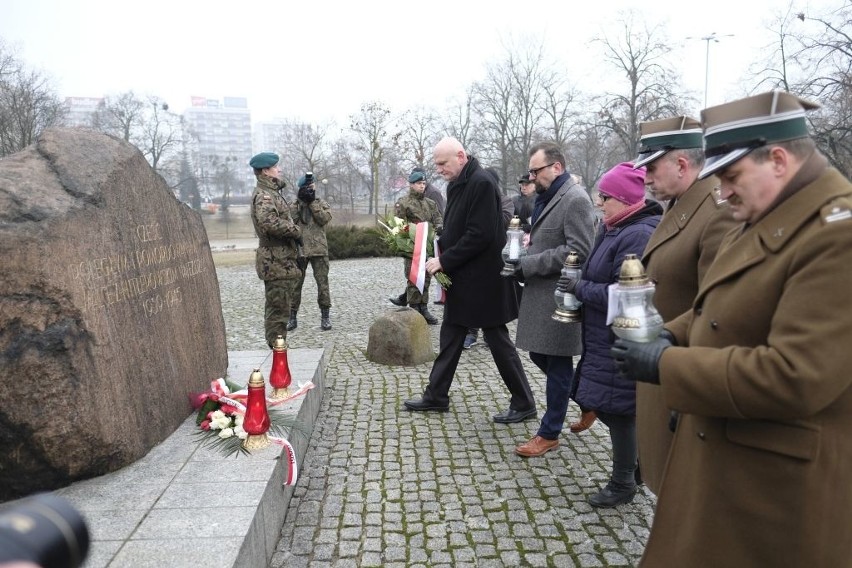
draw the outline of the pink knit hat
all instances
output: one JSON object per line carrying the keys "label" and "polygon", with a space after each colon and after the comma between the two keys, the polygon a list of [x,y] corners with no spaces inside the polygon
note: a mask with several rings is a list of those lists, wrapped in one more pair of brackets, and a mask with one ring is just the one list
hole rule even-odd
{"label": "pink knit hat", "polygon": [[645,199],[645,167],[634,169],[632,162],[623,162],[614,167],[603,175],[598,184],[599,192],[629,205],[633,205]]}

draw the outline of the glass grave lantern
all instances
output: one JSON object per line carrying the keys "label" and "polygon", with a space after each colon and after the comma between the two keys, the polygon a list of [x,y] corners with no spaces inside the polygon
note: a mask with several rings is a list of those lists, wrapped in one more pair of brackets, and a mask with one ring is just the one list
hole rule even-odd
{"label": "glass grave lantern", "polygon": [[614,286],[613,291],[616,307],[616,313],[612,323],[612,330],[619,338],[640,342],[649,342],[655,339],[663,329],[663,320],[653,303],[655,284],[648,279],[640,259],[634,254],[628,254],[622,263],[618,283]]}
{"label": "glass grave lantern", "polygon": [[[581,313],[580,308],[582,304],[574,294],[560,289],[558,284],[553,296],[556,304],[556,309],[552,315],[552,319],[564,323],[572,323],[581,321]],[[577,281],[581,280],[582,272],[577,252],[571,251],[567,256],[561,271],[561,276]]]}
{"label": "glass grave lantern", "polygon": [[244,448],[251,451],[267,447],[270,443],[267,433],[271,425],[266,402],[266,392],[264,379],[259,367],[251,373],[248,385],[248,392],[243,427],[248,435],[242,444]]}
{"label": "glass grave lantern", "polygon": [[514,216],[509,223],[509,227],[506,233],[507,237],[506,244],[502,251],[502,257],[504,261],[504,266],[501,275],[506,276],[511,276],[515,271],[515,264],[508,261],[519,261],[527,253],[523,242],[525,234],[521,227],[521,222],[519,216]]}

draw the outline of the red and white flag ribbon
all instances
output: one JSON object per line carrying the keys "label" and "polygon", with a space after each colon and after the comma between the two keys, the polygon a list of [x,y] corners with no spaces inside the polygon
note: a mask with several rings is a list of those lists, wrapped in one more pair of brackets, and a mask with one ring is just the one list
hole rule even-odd
{"label": "red and white flag ribbon", "polygon": [[421,222],[416,225],[415,240],[411,268],[408,277],[409,281],[418,288],[419,292],[422,294],[424,289],[426,272],[425,265],[427,253],[427,242],[429,230],[429,226],[428,222]]}
{"label": "red and white flag ribbon", "polygon": [[282,463],[286,463],[288,470],[285,474],[283,485],[286,486],[296,484],[298,477],[298,471],[295,450],[287,439],[269,436],[269,438],[272,443],[283,446]]}

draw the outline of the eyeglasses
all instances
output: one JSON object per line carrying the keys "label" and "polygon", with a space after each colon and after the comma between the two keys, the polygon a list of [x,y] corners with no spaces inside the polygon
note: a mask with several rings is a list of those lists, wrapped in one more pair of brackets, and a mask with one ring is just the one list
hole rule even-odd
{"label": "eyeglasses", "polygon": [[556,162],[552,162],[542,167],[531,169],[529,169],[528,172],[531,176],[537,176],[540,172],[549,167],[553,166]]}

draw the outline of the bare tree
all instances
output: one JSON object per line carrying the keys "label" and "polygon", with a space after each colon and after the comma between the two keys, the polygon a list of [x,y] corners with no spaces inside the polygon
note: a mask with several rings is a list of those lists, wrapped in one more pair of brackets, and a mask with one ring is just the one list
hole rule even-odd
{"label": "bare tree", "polygon": [[415,167],[423,168],[427,172],[431,171],[431,155],[433,147],[441,137],[440,130],[440,124],[436,113],[432,110],[421,107],[417,107],[404,113],[400,119],[401,132],[400,145],[402,154],[399,165],[400,169],[404,172],[409,172]]}
{"label": "bare tree", "polygon": [[30,69],[21,61],[0,40],[0,157],[16,152],[33,143],[45,128],[62,124],[64,117],[64,107],[54,91],[49,78],[38,71]]}
{"label": "bare tree", "polygon": [[158,170],[158,166],[163,157],[176,152],[180,145],[182,137],[179,117],[169,112],[169,106],[156,97],[150,96],[148,100],[148,112],[146,118],[142,123],[139,131],[133,142],[148,160],[154,170]]}
{"label": "bare tree", "polygon": [[447,136],[452,136],[459,140],[464,147],[468,148],[473,141],[474,122],[473,124],[474,89],[471,87],[467,89],[463,98],[454,101],[451,105],[446,114],[447,118],[443,124],[443,129]]}
{"label": "bare tree", "polygon": [[280,151],[283,163],[287,164],[288,172],[296,181],[306,170],[314,173],[316,179],[322,179],[326,177],[328,136],[330,125],[315,125],[298,122],[288,122],[283,125],[280,141]]}
{"label": "bare tree", "polygon": [[552,70],[541,78],[542,91],[539,103],[542,111],[542,131],[541,138],[552,140],[559,144],[564,148],[570,137],[575,123],[578,119],[578,113],[574,106],[577,95],[576,91],[568,85],[567,78]]}
{"label": "bare tree", "polygon": [[797,14],[797,19],[804,24],[812,24],[815,28],[813,32],[807,31],[798,37],[799,47],[793,56],[805,73],[804,79],[794,87],[796,92],[807,98],[820,102],[823,106],[822,110],[810,117],[813,136],[832,164],[848,177],[852,174],[852,2],[845,0],[841,6],[823,15],[811,17],[803,13]]}
{"label": "bare tree", "polygon": [[481,152],[481,158],[496,168],[502,180],[508,179],[512,173],[526,169],[527,161],[526,151],[530,146],[543,115],[543,105],[544,87],[540,78],[547,68],[545,52],[541,42],[527,41],[519,48],[507,46],[502,60],[487,67],[486,79],[473,85],[473,107],[478,120],[478,131],[481,135],[475,145]]}
{"label": "bare tree", "polygon": [[145,118],[146,102],[131,91],[127,91],[116,96],[105,98],[93,116],[92,127],[97,130],[117,136],[131,143],[137,131],[141,128]]}
{"label": "bare tree", "polygon": [[671,49],[663,36],[663,29],[658,25],[648,29],[644,21],[636,21],[635,12],[629,11],[622,14],[616,21],[618,25],[613,26],[618,36],[604,35],[596,40],[603,48],[603,59],[626,80],[626,85],[616,90],[607,92],[598,99],[599,110],[598,124],[611,130],[617,137],[622,146],[621,156],[623,160],[632,159],[638,146],[640,122],[683,113],[688,101],[682,93],[680,75],[668,58]]}
{"label": "bare tree", "polygon": [[365,164],[370,173],[371,195],[369,213],[378,213],[379,208],[380,182],[380,174],[385,152],[398,144],[400,133],[391,131],[391,111],[380,102],[375,101],[362,104],[360,112],[350,117],[352,131],[356,138],[355,148],[362,156]]}
{"label": "bare tree", "polygon": [[574,133],[565,143],[565,153],[572,172],[581,177],[586,187],[590,191],[596,184],[604,172],[617,163],[621,161],[622,143],[611,129],[601,124],[593,117],[587,120],[579,122]]}

